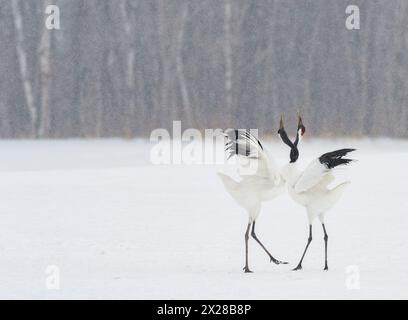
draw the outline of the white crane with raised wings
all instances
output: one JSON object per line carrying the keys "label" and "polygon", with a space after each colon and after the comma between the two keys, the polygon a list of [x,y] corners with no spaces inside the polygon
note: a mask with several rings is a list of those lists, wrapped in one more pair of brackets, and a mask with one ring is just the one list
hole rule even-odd
{"label": "white crane with raised wings", "polygon": [[227,140],[226,147],[229,157],[236,156],[240,164],[239,172],[240,180],[238,181],[222,173],[218,173],[223,183],[226,190],[240,206],[246,210],[248,214],[248,223],[245,234],[245,265],[243,269],[246,273],[252,272],[249,267],[248,262],[248,246],[249,236],[251,235],[267,254],[272,262],[276,264],[288,264],[275,258],[274,258],[258,238],[255,232],[255,224],[261,209],[262,202],[274,199],[279,195],[284,192],[284,182],[281,178],[279,169],[266,149],[258,139],[247,130],[241,130],[229,129],[224,132]]}
{"label": "white crane with raised wings", "polygon": [[[288,137],[284,128],[283,117],[281,117],[280,126],[278,133],[284,143],[290,147],[290,162],[281,171],[281,175],[286,183],[287,189],[289,194],[294,201],[305,207],[307,213],[309,224],[309,237],[302,256],[297,266],[294,270],[298,270],[302,269],[302,263],[308,248],[312,240],[312,224],[316,217],[318,217],[322,225],[324,233],[325,249],[325,265],[324,270],[328,270],[327,254],[328,238],[324,220],[326,212],[335,205],[340,198],[349,182],[344,182],[332,188],[327,187],[334,181],[333,171],[336,167],[348,164],[354,160],[345,158],[347,154],[356,150],[350,148],[338,150],[323,154],[308,165],[305,170],[301,171],[297,168],[297,164],[299,156],[298,143],[304,134],[304,130],[298,129],[295,141],[292,143]],[[303,122],[299,115],[299,125]]]}

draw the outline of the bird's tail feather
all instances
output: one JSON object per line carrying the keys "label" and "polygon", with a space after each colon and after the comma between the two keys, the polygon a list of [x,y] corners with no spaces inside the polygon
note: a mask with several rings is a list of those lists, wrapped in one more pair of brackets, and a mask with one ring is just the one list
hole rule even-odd
{"label": "bird's tail feather", "polygon": [[328,169],[332,169],[338,166],[345,165],[346,165],[354,161],[353,159],[344,158],[348,153],[356,151],[356,149],[348,148],[346,149],[342,149],[327,153],[323,154],[319,158],[320,163],[324,164]]}
{"label": "bird's tail feather", "polygon": [[343,193],[347,186],[351,184],[351,183],[349,180],[338,185],[332,189],[331,190],[330,192],[333,198],[333,203],[337,202],[341,197]]}
{"label": "bird's tail feather", "polygon": [[229,192],[233,191],[238,187],[238,183],[233,179],[227,175],[224,174],[220,172],[217,172],[218,177],[219,176],[225,187]]}

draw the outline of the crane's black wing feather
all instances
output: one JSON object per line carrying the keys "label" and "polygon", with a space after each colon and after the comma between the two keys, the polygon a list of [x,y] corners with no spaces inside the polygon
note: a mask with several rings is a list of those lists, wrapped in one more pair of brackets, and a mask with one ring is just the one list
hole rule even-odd
{"label": "crane's black wing feather", "polygon": [[227,139],[226,150],[229,154],[229,158],[235,155],[239,155],[249,157],[253,156],[254,152],[253,148],[255,147],[251,146],[251,141],[259,145],[262,151],[263,147],[259,140],[247,130],[228,129],[224,133]]}
{"label": "crane's black wing feather", "polygon": [[357,149],[346,148],[348,149],[342,149],[327,153],[324,154],[319,157],[319,161],[329,169],[331,169],[341,165],[346,165],[351,162],[353,161],[353,159],[343,158],[345,156],[349,153],[354,151]]}

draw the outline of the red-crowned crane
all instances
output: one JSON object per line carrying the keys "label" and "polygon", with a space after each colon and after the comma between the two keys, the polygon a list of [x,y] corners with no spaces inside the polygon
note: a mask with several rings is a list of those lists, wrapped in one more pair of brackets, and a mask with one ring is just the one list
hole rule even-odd
{"label": "red-crowned crane", "polygon": [[292,143],[288,137],[284,128],[283,117],[281,117],[280,126],[278,133],[284,143],[290,147],[290,162],[281,171],[281,175],[285,181],[289,195],[296,202],[305,207],[307,213],[309,225],[309,235],[307,243],[302,256],[297,266],[292,270],[298,270],[302,269],[302,263],[308,248],[312,240],[312,224],[317,216],[320,221],[324,230],[325,252],[325,263],[324,270],[328,270],[327,254],[328,238],[324,220],[326,212],[335,205],[340,198],[349,182],[342,183],[333,188],[328,188],[328,185],[334,181],[333,171],[336,167],[348,164],[354,160],[345,158],[347,154],[356,150],[350,148],[337,150],[332,152],[326,153],[314,160],[302,171],[298,170],[297,163],[299,152],[297,146],[304,133],[304,129],[301,128],[302,120],[299,115],[299,125],[295,141]]}
{"label": "red-crowned crane", "polygon": [[246,273],[252,272],[249,267],[248,260],[248,246],[249,236],[251,235],[267,254],[272,262],[276,264],[286,264],[288,263],[275,259],[258,238],[255,232],[255,224],[260,212],[262,203],[275,198],[279,195],[284,192],[284,182],[281,178],[279,169],[266,149],[258,139],[247,130],[240,130],[230,129],[225,131],[225,135],[227,139],[226,150],[230,157],[237,156],[240,164],[239,172],[241,180],[237,181],[226,175],[218,172],[226,190],[240,206],[246,210],[248,214],[248,223],[245,234],[245,265],[243,269]]}

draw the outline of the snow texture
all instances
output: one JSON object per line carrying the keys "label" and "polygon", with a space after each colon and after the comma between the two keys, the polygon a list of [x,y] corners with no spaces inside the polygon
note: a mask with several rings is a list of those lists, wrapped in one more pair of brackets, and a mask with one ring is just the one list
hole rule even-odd
{"label": "snow texture", "polygon": [[[307,219],[304,210],[285,195],[264,205],[257,224],[257,234],[274,256],[289,261],[289,265],[273,265],[255,241],[250,240],[250,264],[253,274],[244,274],[244,234],[247,222],[246,214],[225,191],[215,172],[221,168],[209,165],[168,165],[156,166],[149,164],[150,143],[139,141],[73,141],[1,141],[0,192],[0,298],[61,299],[65,298],[162,299],[264,299],[308,298],[339,299],[376,298],[408,298],[408,274],[406,268],[408,261],[408,208],[407,185],[408,142],[388,140],[302,141],[300,162],[306,166],[312,158],[337,148],[352,147],[359,149],[352,156],[360,161],[339,171],[339,180],[350,179],[352,183],[340,201],[326,216],[329,239],[329,272],[324,271],[324,245],[322,227],[315,221],[313,239],[301,271],[292,272],[304,248],[308,234]],[[274,141],[265,143],[281,166],[288,160],[288,148]],[[50,264],[59,267],[60,289],[47,289],[47,268]],[[360,274],[360,289],[347,288],[350,278],[351,266],[358,266]]]}

